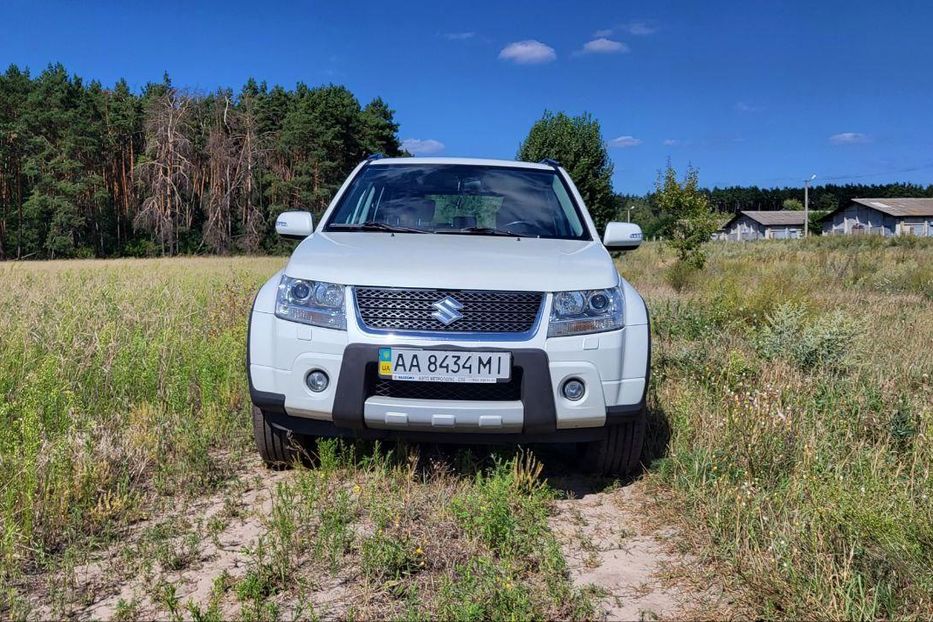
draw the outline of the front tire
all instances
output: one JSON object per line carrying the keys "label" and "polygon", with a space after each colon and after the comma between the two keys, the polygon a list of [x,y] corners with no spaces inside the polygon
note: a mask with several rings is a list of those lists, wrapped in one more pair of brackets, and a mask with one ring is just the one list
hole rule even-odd
{"label": "front tire", "polygon": [[254,439],[256,447],[260,456],[267,467],[275,469],[282,469],[290,467],[297,461],[301,460],[303,449],[300,437],[293,433],[271,425],[262,410],[254,405],[252,409],[252,416]]}
{"label": "front tire", "polygon": [[584,460],[587,467],[592,472],[604,475],[617,476],[627,475],[635,471],[639,466],[647,423],[646,414],[644,409],[635,416],[634,420],[609,426],[605,440],[588,443],[585,449]]}

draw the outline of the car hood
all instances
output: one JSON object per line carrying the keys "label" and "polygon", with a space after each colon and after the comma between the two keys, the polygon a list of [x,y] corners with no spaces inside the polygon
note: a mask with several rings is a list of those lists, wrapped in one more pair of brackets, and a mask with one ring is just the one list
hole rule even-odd
{"label": "car hood", "polygon": [[618,274],[608,253],[600,242],[470,235],[386,233],[382,232],[318,232],[302,241],[293,254],[284,272],[291,277],[353,285],[451,289],[478,289],[524,291],[555,291],[612,287],[618,283]]}

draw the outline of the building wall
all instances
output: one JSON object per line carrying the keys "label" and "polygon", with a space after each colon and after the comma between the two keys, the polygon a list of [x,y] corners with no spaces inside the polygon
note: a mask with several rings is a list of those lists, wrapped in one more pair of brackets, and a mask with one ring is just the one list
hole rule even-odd
{"label": "building wall", "polygon": [[762,239],[765,235],[764,227],[747,216],[743,215],[728,226],[724,231],[721,239],[736,241],[748,241]]}
{"label": "building wall", "polygon": [[888,236],[903,235],[933,236],[933,217],[893,217],[857,203],[852,203],[849,207],[836,213],[829,219],[823,221],[822,227],[824,235],[857,235],[868,234]]}
{"label": "building wall", "polygon": [[765,227],[765,237],[768,239],[797,239],[803,237],[803,229],[802,225],[798,226],[794,225],[773,225]]}
{"label": "building wall", "polygon": [[803,225],[779,225],[765,226],[750,218],[743,215],[717,235],[715,239],[737,241],[749,241],[763,239],[794,239],[801,238],[803,234]]}
{"label": "building wall", "polygon": [[933,237],[933,217],[899,217],[897,220],[897,235],[913,235],[921,237]]}
{"label": "building wall", "polygon": [[883,213],[857,203],[851,203],[848,207],[833,214],[832,218],[823,221],[823,235],[849,235],[870,234],[888,236],[896,235],[896,219]]}

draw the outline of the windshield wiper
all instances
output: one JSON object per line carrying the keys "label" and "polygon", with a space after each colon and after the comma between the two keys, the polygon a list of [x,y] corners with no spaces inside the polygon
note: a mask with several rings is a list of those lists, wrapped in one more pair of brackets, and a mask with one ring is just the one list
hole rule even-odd
{"label": "windshield wiper", "polygon": [[525,237],[511,231],[487,227],[468,227],[459,229],[437,230],[433,233],[446,234],[461,234],[484,235],[516,237]]}
{"label": "windshield wiper", "polygon": [[372,231],[379,231],[405,233],[418,233],[423,234],[428,232],[421,229],[395,225],[391,225],[387,223],[371,221],[356,224],[346,223],[333,224],[328,227],[328,230],[349,230]]}

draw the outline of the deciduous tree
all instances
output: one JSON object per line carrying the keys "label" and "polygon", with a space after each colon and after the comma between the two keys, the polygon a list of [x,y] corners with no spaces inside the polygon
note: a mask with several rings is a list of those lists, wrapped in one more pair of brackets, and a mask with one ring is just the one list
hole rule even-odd
{"label": "deciduous tree", "polygon": [[586,206],[600,232],[604,230],[605,224],[615,216],[615,205],[611,181],[613,166],[609,158],[598,121],[586,112],[573,118],[565,114],[546,111],[541,119],[534,124],[518,150],[517,159],[535,162],[545,159],[555,159],[567,170],[580,192]]}
{"label": "deciduous tree", "polygon": [[669,162],[665,171],[658,176],[654,200],[659,211],[669,216],[670,220],[664,232],[666,243],[676,251],[679,262],[684,266],[694,269],[700,269],[705,265],[706,255],[704,247],[716,229],[716,220],[711,211],[708,198],[698,187],[698,170],[689,166],[682,181],[678,181],[676,172]]}

